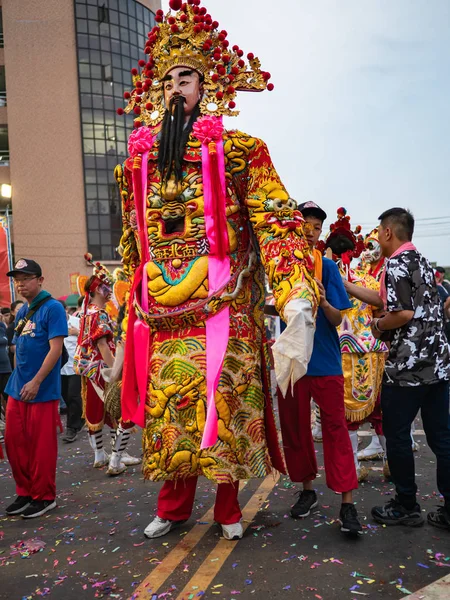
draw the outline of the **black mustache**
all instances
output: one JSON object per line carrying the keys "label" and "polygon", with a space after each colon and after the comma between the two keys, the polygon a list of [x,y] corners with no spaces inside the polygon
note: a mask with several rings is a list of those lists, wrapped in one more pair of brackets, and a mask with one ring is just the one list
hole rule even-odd
{"label": "black mustache", "polygon": [[174,105],[178,105],[181,103],[186,104],[187,102],[186,98],[182,95],[181,94],[179,95],[175,95],[171,98],[170,103],[170,107],[173,107]]}

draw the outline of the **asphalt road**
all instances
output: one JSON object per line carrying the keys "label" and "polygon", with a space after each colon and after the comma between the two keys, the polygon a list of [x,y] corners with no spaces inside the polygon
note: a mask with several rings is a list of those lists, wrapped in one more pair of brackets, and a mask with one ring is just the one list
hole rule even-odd
{"label": "asphalt road", "polygon": [[[320,503],[310,518],[294,522],[287,514],[297,488],[284,477],[248,482],[240,492],[241,505],[245,506],[246,532],[243,540],[230,543],[220,539],[220,530],[208,512],[214,501],[215,487],[203,479],[199,485],[192,520],[165,537],[151,542],[143,537],[143,530],[153,516],[160,484],[143,482],[139,465],[117,478],[108,478],[102,470],[92,469],[92,454],[85,434],[72,445],[60,444],[58,466],[58,508],[41,518],[27,521],[6,516],[0,506],[0,598],[10,600],[46,597],[66,600],[103,598],[176,599],[213,598],[243,600],[255,598],[312,599],[399,599],[449,574],[450,562],[450,534],[426,526],[416,530],[400,527],[388,528],[377,526],[370,517],[370,508],[389,499],[393,491],[392,485],[383,480],[380,462],[366,463],[375,468],[356,494],[357,506],[364,525],[364,535],[359,540],[349,540],[340,533],[337,521],[340,498],[325,487],[323,475],[316,480]],[[436,488],[434,455],[426,448],[424,434],[417,436],[421,448],[416,455],[417,479],[423,511],[441,502]],[[0,489],[3,508],[15,497],[14,485],[7,460],[0,463]],[[140,453],[140,435],[136,433],[131,444],[132,453]],[[369,437],[361,437],[361,445],[367,445]],[[317,450],[322,464],[320,443]]]}

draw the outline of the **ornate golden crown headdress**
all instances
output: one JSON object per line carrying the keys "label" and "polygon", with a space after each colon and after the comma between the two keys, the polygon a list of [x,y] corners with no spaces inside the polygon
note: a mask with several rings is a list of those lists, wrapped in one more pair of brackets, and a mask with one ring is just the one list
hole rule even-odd
{"label": "ornate golden crown headdress", "polygon": [[128,103],[125,109],[119,108],[118,114],[135,112],[135,126],[146,125],[155,125],[162,121],[165,111],[163,100],[163,79],[172,68],[182,66],[195,70],[203,76],[204,96],[200,104],[201,114],[235,116],[239,114],[236,108],[235,98],[237,91],[255,91],[272,90],[274,86],[269,81],[270,73],[262,71],[260,61],[251,53],[247,54],[248,63],[243,59],[244,53],[237,45],[230,48],[227,31],[219,30],[219,23],[209,15],[206,8],[200,6],[201,0],[189,0],[184,3],[180,0],[170,0],[170,8],[177,13],[168,12],[165,16],[161,9],[157,11],[155,19],[158,24],[149,32],[144,52],[149,56],[148,61],[138,60],[140,69],[132,68],[134,90],[123,94]]}
{"label": "ornate golden crown headdress", "polygon": [[379,230],[378,226],[376,227],[364,237],[364,243],[367,244],[370,239],[374,239],[377,241],[379,241]]}
{"label": "ornate golden crown headdress", "polygon": [[98,261],[94,262],[93,259],[92,254],[86,253],[84,257],[87,263],[89,263],[93,268],[93,274],[102,284],[106,285],[112,289],[114,282],[114,277],[111,273],[107,268],[107,267]]}

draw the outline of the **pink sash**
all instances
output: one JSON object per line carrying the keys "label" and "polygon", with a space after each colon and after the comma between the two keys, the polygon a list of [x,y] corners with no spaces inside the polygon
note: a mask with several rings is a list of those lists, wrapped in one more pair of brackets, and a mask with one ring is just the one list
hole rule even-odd
{"label": "pink sash", "polygon": [[[210,253],[208,259],[208,270],[209,296],[211,296],[229,280],[230,274],[230,259],[228,253],[229,243],[226,222],[226,199],[225,162],[222,138],[223,134],[223,126],[221,118],[205,116],[197,120],[193,128],[194,135],[202,142],[202,167],[205,219],[206,231],[210,247]],[[227,306],[219,312],[206,320],[206,348],[207,416],[201,444],[201,449],[211,447],[217,442],[218,426],[218,421],[215,397],[229,340],[229,307]]]}
{"label": "pink sash", "polygon": [[148,325],[136,317],[133,302],[135,295],[140,296],[140,304],[147,313],[148,305],[147,272],[146,267],[149,260],[149,251],[147,229],[145,220],[147,196],[148,152],[153,145],[155,138],[148,129],[143,127],[134,131],[129,137],[128,148],[130,155],[134,160],[132,177],[141,254],[141,262],[135,274],[128,307],[129,316],[125,352],[122,391],[122,416],[125,421],[132,421],[143,428],[145,424],[145,406],[148,381],[150,334]]}

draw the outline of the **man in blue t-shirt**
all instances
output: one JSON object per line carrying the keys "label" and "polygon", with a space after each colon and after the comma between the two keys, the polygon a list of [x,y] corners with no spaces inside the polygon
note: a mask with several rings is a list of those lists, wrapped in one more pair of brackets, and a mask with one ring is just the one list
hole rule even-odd
{"label": "man in blue t-shirt", "polygon": [[69,335],[64,307],[42,288],[43,280],[41,267],[34,260],[20,258],[7,276],[12,277],[18,293],[27,301],[17,313],[15,335],[13,341],[15,345],[15,368],[5,389],[8,396],[6,419],[5,444],[16,485],[17,499],[5,509],[8,515],[20,515],[25,518],[37,517],[56,507],[56,486],[57,438],[56,429],[61,391],[61,356],[64,337]]}
{"label": "man in blue t-shirt", "polygon": [[[340,513],[341,531],[349,535],[363,534],[352,498],[352,490],[358,487],[352,448],[345,417],[344,400],[344,384],[340,346],[336,327],[342,322],[341,311],[351,307],[338,267],[332,260],[323,257],[321,281],[317,280],[320,293],[320,302],[317,317],[313,351],[306,375],[295,384],[293,395],[289,392],[279,402],[280,419],[286,463],[291,481],[303,483],[303,488],[296,503],[290,511],[293,518],[307,517],[318,504],[317,496],[312,485],[318,471],[310,423],[311,397],[320,408],[322,425],[324,460],[327,486],[334,491],[342,494],[342,505]],[[306,236],[311,248],[315,247],[321,235],[323,223],[327,215],[319,206],[311,201],[298,206],[306,222]],[[315,260],[321,260],[319,254]]]}

